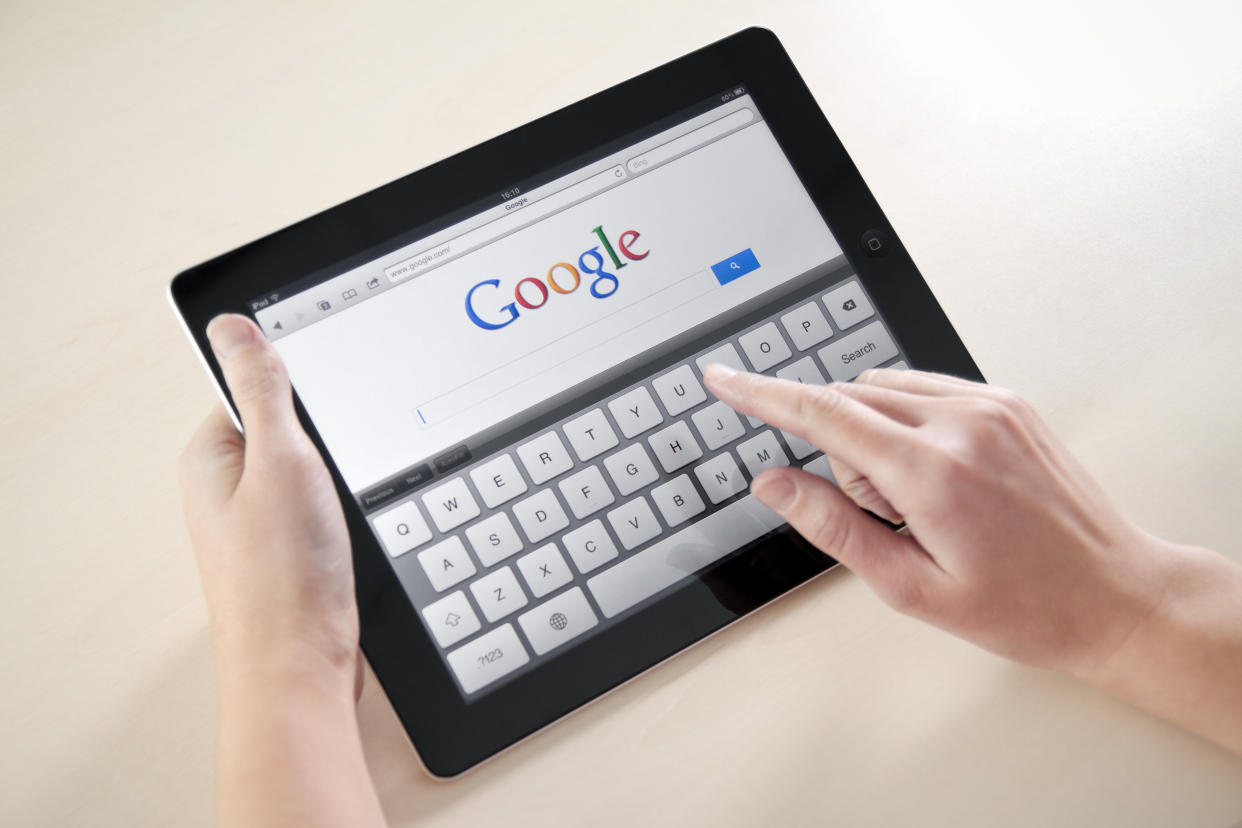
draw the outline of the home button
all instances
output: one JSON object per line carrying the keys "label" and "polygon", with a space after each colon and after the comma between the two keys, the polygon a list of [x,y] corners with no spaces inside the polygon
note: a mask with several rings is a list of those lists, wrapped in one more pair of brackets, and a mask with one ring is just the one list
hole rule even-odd
{"label": "home button", "polygon": [[864,252],[869,256],[876,258],[882,257],[888,254],[891,244],[886,233],[880,230],[874,229],[870,229],[863,233],[860,239],[860,244]]}

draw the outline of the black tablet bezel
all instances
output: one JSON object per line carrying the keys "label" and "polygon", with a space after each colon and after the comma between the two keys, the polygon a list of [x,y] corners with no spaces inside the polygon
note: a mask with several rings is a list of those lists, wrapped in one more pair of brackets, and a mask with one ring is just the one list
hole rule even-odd
{"label": "black tablet bezel", "polygon": [[[204,334],[209,319],[222,312],[250,313],[249,300],[408,233],[500,191],[513,182],[537,175],[669,116],[737,84],[744,84],[860,279],[916,367],[978,380],[982,377],[777,38],[769,31],[753,27],[177,275],[169,295],[221,389],[225,385]],[[353,545],[363,649],[428,771],[440,777],[454,776],[831,566],[833,562],[786,529],[778,531],[716,564],[644,608],[594,635],[587,646],[574,647],[473,700],[463,699],[370,528],[299,401],[298,415],[327,462],[342,500]],[[866,248],[863,238],[878,238],[880,250]]]}

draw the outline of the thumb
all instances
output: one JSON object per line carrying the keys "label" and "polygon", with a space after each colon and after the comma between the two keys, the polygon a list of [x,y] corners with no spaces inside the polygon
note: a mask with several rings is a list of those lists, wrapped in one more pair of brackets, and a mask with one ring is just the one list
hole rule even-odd
{"label": "thumb", "polygon": [[751,491],[763,503],[782,517],[809,542],[856,573],[889,605],[904,612],[915,612],[923,606],[944,574],[927,553],[912,538],[897,533],[867,515],[831,482],[817,475],[798,469],[782,467],[766,470],[752,482]]}
{"label": "thumb", "polygon": [[228,314],[215,317],[209,324],[206,333],[221,368],[232,399],[238,410],[247,438],[247,445],[258,443],[268,444],[272,439],[296,432],[291,426],[298,426],[292,403],[291,387],[282,361],[275,350],[254,323],[241,315]]}

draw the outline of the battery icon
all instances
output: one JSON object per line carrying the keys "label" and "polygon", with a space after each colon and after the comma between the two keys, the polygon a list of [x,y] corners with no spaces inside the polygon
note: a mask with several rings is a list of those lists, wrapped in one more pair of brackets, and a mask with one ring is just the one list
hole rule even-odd
{"label": "battery icon", "polygon": [[744,87],[739,87],[734,90],[734,96],[742,96],[744,93]]}

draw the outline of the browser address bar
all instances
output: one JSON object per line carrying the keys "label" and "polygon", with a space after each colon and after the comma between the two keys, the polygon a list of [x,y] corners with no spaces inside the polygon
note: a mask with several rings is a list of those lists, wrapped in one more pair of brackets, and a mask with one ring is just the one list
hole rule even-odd
{"label": "browser address bar", "polygon": [[532,202],[512,212],[412,256],[386,268],[385,273],[391,282],[401,281],[444,261],[453,256],[459,255],[496,238],[518,227],[532,222],[601,191],[627,176],[621,164],[616,166]]}

